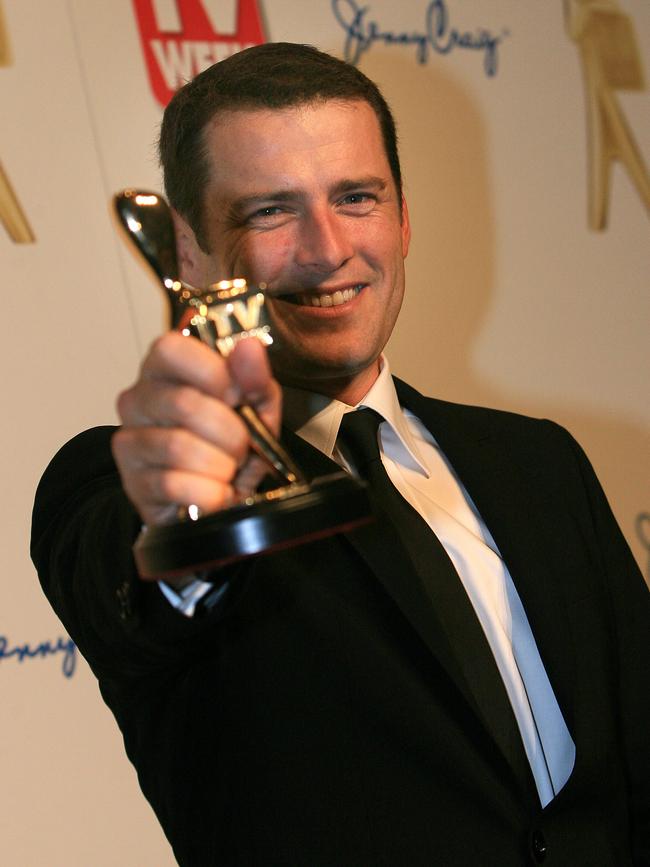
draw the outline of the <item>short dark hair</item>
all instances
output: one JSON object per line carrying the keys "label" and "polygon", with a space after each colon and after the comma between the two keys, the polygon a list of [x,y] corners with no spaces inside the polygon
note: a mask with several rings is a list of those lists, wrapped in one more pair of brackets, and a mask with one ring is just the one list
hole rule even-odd
{"label": "short dark hair", "polygon": [[160,161],[163,169],[165,190],[172,207],[180,213],[192,228],[202,249],[209,253],[203,217],[204,209],[203,192],[209,180],[209,168],[203,134],[207,124],[218,112],[238,109],[283,108],[330,100],[356,100],[368,102],[377,116],[385,150],[400,202],[402,186],[395,122],[389,107],[376,84],[355,67],[311,46],[285,42],[261,44],[241,51],[211,66],[177,91],[164,112],[159,141]]}

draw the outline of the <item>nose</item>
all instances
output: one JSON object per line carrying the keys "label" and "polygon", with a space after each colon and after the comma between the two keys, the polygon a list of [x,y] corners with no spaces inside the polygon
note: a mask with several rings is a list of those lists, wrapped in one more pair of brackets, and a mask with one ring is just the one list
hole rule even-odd
{"label": "nose", "polygon": [[345,221],[327,206],[317,211],[311,211],[303,217],[295,260],[298,265],[306,269],[321,273],[327,273],[337,270],[353,255],[353,249],[349,231],[346,232]]}

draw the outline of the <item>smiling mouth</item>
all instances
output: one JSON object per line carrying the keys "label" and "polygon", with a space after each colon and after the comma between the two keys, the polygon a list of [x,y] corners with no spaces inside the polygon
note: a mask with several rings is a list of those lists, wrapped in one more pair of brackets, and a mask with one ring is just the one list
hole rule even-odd
{"label": "smiling mouth", "polygon": [[311,294],[300,292],[285,294],[279,293],[276,297],[288,302],[299,306],[316,307],[336,307],[346,303],[352,300],[360,293],[363,288],[363,284],[359,284],[355,286],[335,291],[331,293],[323,292]]}

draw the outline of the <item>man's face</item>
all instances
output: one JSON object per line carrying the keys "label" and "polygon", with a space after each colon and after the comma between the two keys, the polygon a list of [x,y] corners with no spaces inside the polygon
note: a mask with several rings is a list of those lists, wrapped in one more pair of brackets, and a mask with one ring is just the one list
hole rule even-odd
{"label": "man's face", "polygon": [[212,174],[205,195],[205,225],[210,254],[195,255],[195,268],[185,278],[204,284],[241,275],[253,283],[265,282],[271,290],[285,289],[299,292],[267,299],[275,342],[271,357],[279,381],[340,397],[351,403],[361,398],[377,376],[379,355],[391,333],[402,302],[404,287],[404,262],[410,238],[409,215],[398,199],[375,113],[365,101],[330,102],[278,110],[240,110],[219,114],[204,132]]}

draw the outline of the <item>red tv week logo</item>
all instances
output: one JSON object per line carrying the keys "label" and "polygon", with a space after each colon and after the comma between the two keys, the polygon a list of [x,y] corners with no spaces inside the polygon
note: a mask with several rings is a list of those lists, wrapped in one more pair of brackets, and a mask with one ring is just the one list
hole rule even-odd
{"label": "red tv week logo", "polygon": [[247,47],[264,43],[266,39],[258,0],[133,0],[134,7],[150,82],[154,95],[164,108],[177,89],[207,67]]}

